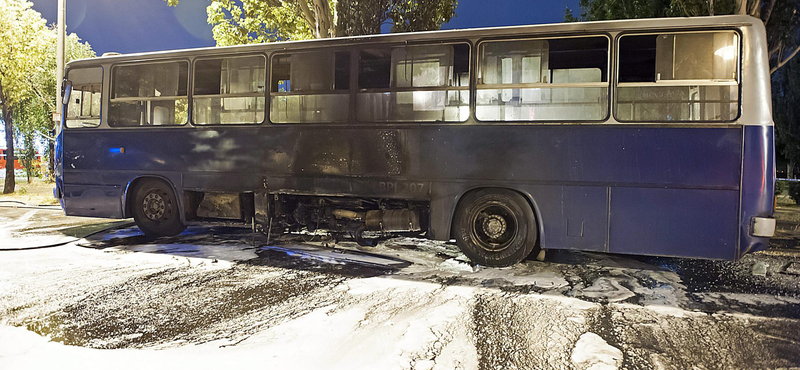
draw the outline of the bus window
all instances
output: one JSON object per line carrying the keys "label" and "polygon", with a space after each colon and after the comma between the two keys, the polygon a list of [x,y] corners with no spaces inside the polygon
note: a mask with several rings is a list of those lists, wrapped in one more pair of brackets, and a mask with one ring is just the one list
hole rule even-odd
{"label": "bus window", "polygon": [[359,92],[357,96],[357,120],[365,122],[395,122],[399,121],[422,122],[464,122],[469,116],[469,44],[447,44],[443,45],[430,45],[400,46],[361,50],[359,65]]}
{"label": "bus window", "polygon": [[272,58],[270,117],[272,123],[342,122],[347,120],[350,109],[349,89],[350,63],[350,52],[316,51],[277,55]]}
{"label": "bus window", "polygon": [[601,36],[532,40],[494,41],[480,43],[481,55],[476,100],[476,119],[484,121],[594,121],[606,119],[608,112],[608,38]]}
{"label": "bus window", "polygon": [[732,31],[636,35],[624,36],[619,39],[619,80],[617,89],[616,116],[619,121],[730,121],[738,117],[738,54],[739,48],[738,35]]}
{"label": "bus window", "polygon": [[115,66],[112,70],[112,95],[110,100],[109,121],[109,126],[116,127],[151,126],[181,125],[186,123],[188,118],[188,96],[187,92],[188,72],[188,62],[162,62],[143,64]]}
{"label": "bus window", "polygon": [[101,97],[103,72],[101,67],[91,68],[73,69],[69,71],[67,77],[72,83],[73,87],[67,107],[67,114],[65,122],[68,128],[96,127],[100,125],[101,115]]}
{"label": "bus window", "polygon": [[213,124],[259,124],[264,122],[265,108],[266,59],[262,56],[248,56],[199,60],[195,62],[192,103],[193,109],[192,122],[200,125]]}

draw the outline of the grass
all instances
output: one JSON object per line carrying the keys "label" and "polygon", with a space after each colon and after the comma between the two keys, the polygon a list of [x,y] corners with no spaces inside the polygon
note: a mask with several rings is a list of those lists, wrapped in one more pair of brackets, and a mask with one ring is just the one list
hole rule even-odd
{"label": "grass", "polygon": [[[41,178],[33,178],[31,183],[27,183],[24,177],[21,178],[17,177],[16,180],[15,192],[10,194],[0,194],[0,201],[11,201],[22,202],[31,205],[54,205],[59,203],[53,196],[53,191],[54,183]],[[0,179],[1,183],[5,179]]]}

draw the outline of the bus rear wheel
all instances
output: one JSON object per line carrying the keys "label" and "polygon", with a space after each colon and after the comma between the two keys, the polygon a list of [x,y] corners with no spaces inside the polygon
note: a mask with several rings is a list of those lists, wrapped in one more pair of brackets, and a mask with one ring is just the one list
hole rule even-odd
{"label": "bus rear wheel", "polygon": [[504,189],[481,189],[467,194],[461,201],[456,211],[454,222],[454,234],[457,244],[463,253],[473,261],[485,266],[502,267],[513,265],[525,259],[535,248],[538,234],[536,221],[532,210],[525,198],[518,193]]}
{"label": "bus rear wheel", "polygon": [[134,190],[134,197],[131,206],[131,211],[137,226],[141,229],[144,234],[151,236],[170,236],[179,234],[187,227],[181,220],[176,196],[170,186],[163,181],[154,179],[145,179],[138,183]]}

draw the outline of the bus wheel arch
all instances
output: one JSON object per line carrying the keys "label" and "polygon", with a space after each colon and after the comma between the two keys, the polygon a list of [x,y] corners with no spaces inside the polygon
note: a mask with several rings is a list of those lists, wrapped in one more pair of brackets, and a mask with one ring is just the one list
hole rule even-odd
{"label": "bus wheel arch", "polygon": [[[458,246],[470,259],[483,265],[500,267],[512,265],[541,250],[544,238],[544,232],[538,207],[530,195],[517,189],[502,187],[474,187],[463,192],[458,198],[452,210],[449,230],[451,239],[455,239]],[[514,233],[514,236],[503,236],[510,240],[494,239],[500,235],[492,235],[492,230],[505,234],[507,230]],[[495,251],[489,244],[503,248]],[[508,247],[503,247],[504,242]]]}
{"label": "bus wheel arch", "polygon": [[[184,205],[175,186],[166,178],[159,176],[141,176],[136,178],[129,183],[125,192],[125,216],[134,218],[137,224],[145,234],[159,236],[176,235],[185,229],[186,225],[184,214]],[[160,206],[161,212],[151,212],[145,209],[144,203],[149,202]]]}
{"label": "bus wheel arch", "polygon": [[[148,179],[153,179],[163,181],[172,189],[173,193],[177,196],[178,192],[177,189],[171,181],[164,176],[156,175],[141,175],[134,178],[127,183],[123,192],[122,204],[123,206],[123,217],[128,218],[132,217],[131,206],[133,199],[135,195],[134,192],[138,183]],[[179,203],[179,207],[183,210],[183,204]]]}

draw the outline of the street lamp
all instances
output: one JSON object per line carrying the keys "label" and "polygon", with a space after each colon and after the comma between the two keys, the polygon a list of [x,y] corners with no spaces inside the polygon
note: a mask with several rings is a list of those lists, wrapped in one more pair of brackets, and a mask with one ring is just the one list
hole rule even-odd
{"label": "street lamp", "polygon": [[56,76],[57,90],[56,88],[55,110],[53,113],[53,117],[54,121],[57,121],[55,125],[56,131],[56,136],[60,131],[60,125],[62,109],[62,101],[61,94],[64,75],[65,53],[65,31],[66,27],[65,16],[66,12],[65,7],[65,0],[58,0],[57,25],[57,38],[56,63],[57,67]]}

